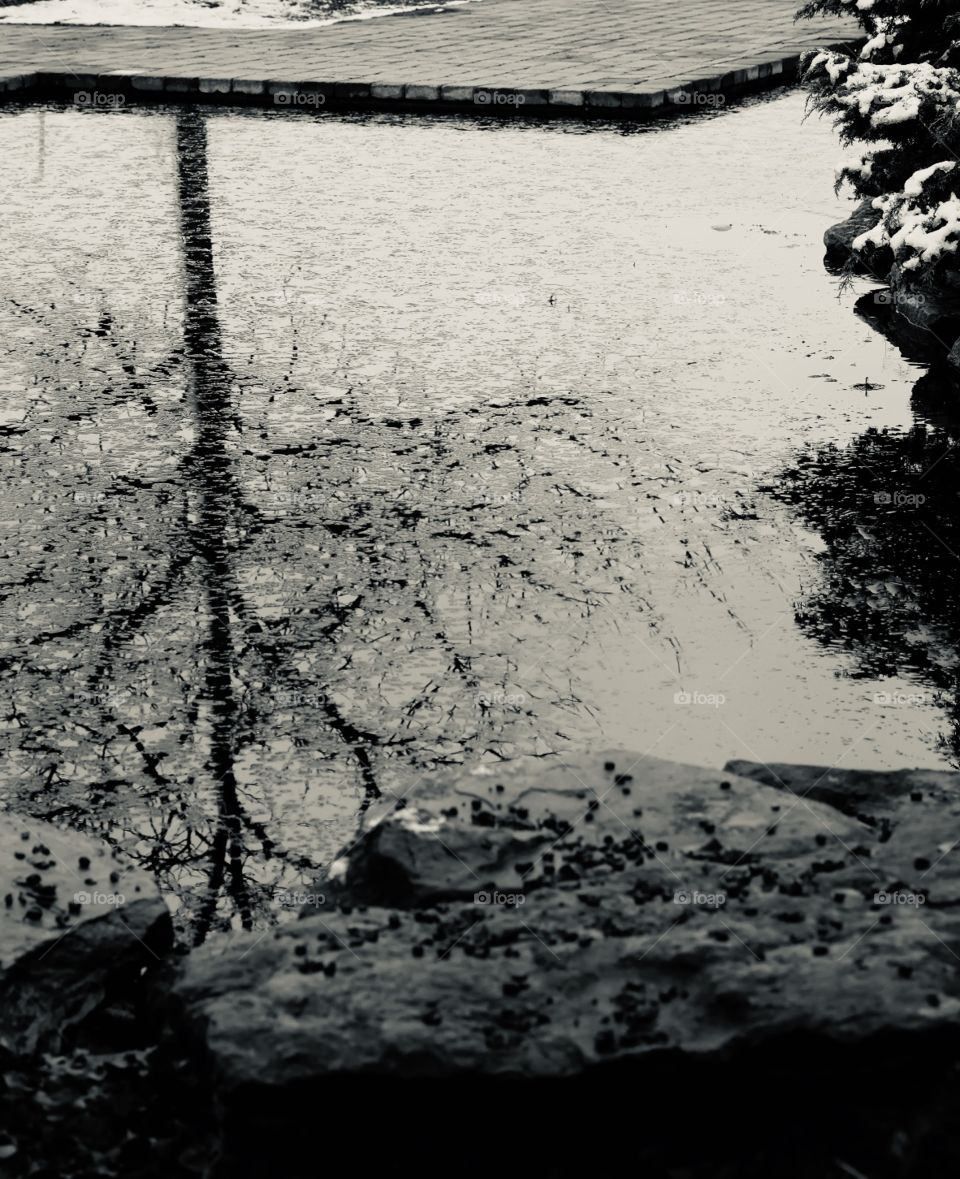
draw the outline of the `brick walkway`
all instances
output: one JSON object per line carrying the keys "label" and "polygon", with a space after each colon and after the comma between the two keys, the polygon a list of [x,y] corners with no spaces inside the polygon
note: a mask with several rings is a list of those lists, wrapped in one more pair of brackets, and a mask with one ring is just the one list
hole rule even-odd
{"label": "brick walkway", "polygon": [[261,30],[0,25],[0,77],[42,71],[70,71],[90,75],[124,72],[155,77],[280,80],[401,85],[423,88],[413,98],[444,97],[430,89],[445,86],[571,92],[653,93],[767,64],[785,60],[816,44],[844,42],[853,27],[833,22],[792,22],[799,0],[684,0],[670,5],[660,0],[483,0],[446,13],[412,14],[309,29]]}

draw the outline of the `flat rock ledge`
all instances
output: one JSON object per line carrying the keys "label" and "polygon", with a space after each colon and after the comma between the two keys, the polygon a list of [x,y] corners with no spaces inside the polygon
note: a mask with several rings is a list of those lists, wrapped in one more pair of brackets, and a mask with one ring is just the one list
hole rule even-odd
{"label": "flat rock ledge", "polygon": [[167,907],[152,877],[134,867],[100,841],[29,818],[5,812],[0,819],[0,1046],[16,1054],[59,1050],[66,1031],[127,986],[134,988],[144,966],[156,965],[172,944],[172,927]]}
{"label": "flat rock ledge", "polygon": [[324,897],[298,921],[263,936],[245,933],[213,941],[188,956],[174,989],[183,1015],[207,1053],[222,1092],[361,1074],[406,1078],[506,1077],[555,1078],[667,1052],[707,1057],[801,1032],[848,1044],[891,1032],[922,1036],[953,1031],[960,1008],[960,861],[952,846],[960,830],[960,775],[934,772],[858,773],[737,762],[719,773],[618,751],[562,761],[533,760],[438,774],[370,814],[359,836],[316,889]]}

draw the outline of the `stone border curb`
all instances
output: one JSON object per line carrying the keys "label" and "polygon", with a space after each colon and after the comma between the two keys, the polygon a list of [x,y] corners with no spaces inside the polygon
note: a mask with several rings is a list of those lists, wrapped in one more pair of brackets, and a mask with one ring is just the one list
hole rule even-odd
{"label": "stone border curb", "polygon": [[42,69],[29,74],[0,77],[0,103],[12,96],[14,100],[72,100],[77,107],[110,108],[125,105],[128,100],[141,104],[178,102],[320,110],[328,107],[412,112],[585,119],[592,117],[638,119],[718,108],[726,99],[796,81],[800,54],[783,57],[771,56],[738,69],[662,89],[626,90],[611,86],[586,89],[542,89],[424,83],[206,78],[194,78],[114,72],[94,74]]}

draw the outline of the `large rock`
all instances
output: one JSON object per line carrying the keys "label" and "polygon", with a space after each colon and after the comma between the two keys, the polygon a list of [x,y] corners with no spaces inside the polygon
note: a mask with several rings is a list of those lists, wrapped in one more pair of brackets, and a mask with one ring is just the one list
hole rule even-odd
{"label": "large rock", "polygon": [[880,281],[884,281],[893,263],[893,255],[889,247],[868,247],[858,252],[852,251],[852,243],[855,238],[873,228],[879,220],[879,213],[873,208],[871,199],[867,199],[860,203],[850,217],[829,227],[824,234],[824,243],[826,250],[825,261],[831,269],[851,269],[855,272],[872,276]]}
{"label": "large rock", "polygon": [[[940,384],[955,385],[960,363],[960,272],[945,265],[919,272],[904,270],[901,265],[885,257],[880,261],[868,254],[868,263],[859,270],[889,284],[887,288],[868,291],[857,300],[855,308],[857,314],[889,339],[906,358],[919,364],[930,366]],[[837,253],[827,253],[828,268],[842,267]],[[832,228],[839,231],[849,223],[845,222]]]}
{"label": "large rock", "polygon": [[949,350],[960,330],[960,273],[950,265],[942,264],[917,271],[903,269],[899,264],[894,264],[888,276],[894,305],[899,315],[916,327],[931,332],[942,349]]}
{"label": "large rock", "polygon": [[754,779],[763,784],[788,791],[798,797],[821,802],[870,826],[890,831],[892,827],[922,823],[942,823],[946,816],[956,813],[953,808],[960,805],[960,773],[917,769],[886,771],[848,769],[826,766],[789,763],[760,763],[735,758],[726,764],[723,771]]}
{"label": "large rock", "polygon": [[364,1072],[405,1076],[481,1074],[558,1077],[606,1062],[664,1051],[715,1053],[800,1030],[852,1042],[891,1030],[920,1033],[954,1024],[960,1011],[960,916],[951,907],[960,897],[959,860],[944,848],[960,816],[955,775],[877,776],[888,802],[898,790],[897,820],[869,807],[871,775],[844,790],[804,769],[809,796],[793,797],[788,787],[617,752],[560,763],[520,763],[436,776],[418,786],[404,806],[374,815],[324,883],[325,908],[265,937],[247,934],[209,943],[189,957],[176,989],[188,1019],[201,1035],[225,1090],[252,1084],[286,1086],[312,1078]]}
{"label": "large rock", "polygon": [[[224,1120],[224,1175],[314,1175],[319,1129],[370,1117],[377,1129],[356,1142],[367,1167],[416,1165],[420,1173],[581,1175],[618,1173],[809,1177],[833,1174],[836,1157],[879,1179],[956,1171],[953,1129],[960,1104],[954,1073],[960,1003],[957,860],[945,845],[960,828],[960,775],[833,775],[806,767],[743,767],[723,774],[618,752],[560,762],[527,761],[441,773],[415,786],[405,803],[380,805],[316,891],[324,897],[297,922],[265,934],[233,934],[192,952],[173,985],[179,1020],[213,1079]],[[906,1148],[918,1162],[914,1170],[891,1169]]]}
{"label": "large rock", "polygon": [[950,337],[944,338],[927,328],[913,324],[907,317],[898,311],[893,294],[889,289],[868,291],[857,299],[854,306],[855,313],[875,330],[885,336],[901,353],[905,358],[920,366],[928,366],[929,373],[942,375],[945,365],[945,344]]}
{"label": "large rock", "polygon": [[7,813],[0,817],[0,1044],[16,1053],[58,1049],[66,1030],[94,1010],[106,998],[137,979],[144,966],[154,965],[173,940],[168,910],[151,877],[124,862],[105,844],[36,820]]}

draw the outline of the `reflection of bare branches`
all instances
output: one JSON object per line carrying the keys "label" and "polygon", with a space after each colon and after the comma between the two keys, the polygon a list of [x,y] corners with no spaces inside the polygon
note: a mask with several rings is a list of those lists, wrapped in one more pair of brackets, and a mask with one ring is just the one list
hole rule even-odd
{"label": "reflection of bare branches", "polygon": [[[184,334],[197,427],[196,443],[183,467],[197,494],[196,553],[205,567],[204,580],[209,615],[205,685],[212,712],[210,768],[219,786],[220,822],[212,844],[208,898],[198,918],[196,937],[206,935],[225,878],[245,927],[252,925],[252,912],[244,872],[246,853],[243,829],[249,826],[259,837],[265,853],[273,846],[261,825],[251,823],[240,802],[234,762],[240,731],[241,708],[234,689],[236,646],[232,620],[246,615],[234,568],[235,553],[244,520],[249,535],[251,510],[244,500],[226,444],[227,424],[237,425],[231,397],[232,374],[223,358],[214,268],[207,178],[205,124],[196,112],[180,112],[177,122],[180,211],[184,253],[185,316]],[[357,760],[368,800],[380,795],[367,747],[375,738],[349,722],[326,695],[320,704],[328,722]],[[278,670],[279,656],[276,648],[251,637],[248,627],[247,642]]]}
{"label": "reflection of bare branches", "polygon": [[114,675],[113,656],[130,642],[156,614],[162,607],[169,604],[174,589],[181,581],[194,555],[191,551],[173,554],[160,584],[136,604],[114,610],[103,625],[101,646],[102,656],[89,677],[89,686],[95,691],[106,681],[112,680]]}
{"label": "reflection of bare branches", "polygon": [[833,444],[796,453],[794,464],[783,473],[778,497],[788,502],[804,522],[819,531],[827,548],[820,559],[821,582],[797,604],[798,625],[825,644],[842,644],[856,659],[857,675],[881,680],[891,677],[916,677],[931,687],[950,718],[951,729],[941,740],[956,765],[960,756],[960,582],[957,576],[960,550],[960,525],[956,510],[960,449],[956,446],[958,427],[956,417],[951,424],[916,425],[904,434],[871,429],[843,448]]}
{"label": "reflection of bare branches", "polygon": [[[124,310],[86,291],[89,323],[40,310],[53,379],[62,401],[61,482],[103,479],[107,502],[71,514],[69,529],[91,531],[63,555],[37,561],[42,611],[22,618],[35,637],[16,647],[4,684],[20,675],[18,707],[6,737],[37,784],[35,803],[123,839],[152,870],[205,896],[194,930],[198,938],[223,919],[257,922],[267,879],[327,850],[317,848],[323,823],[351,824],[359,798],[373,799],[388,781],[485,754],[503,759],[593,732],[593,714],[571,687],[571,659],[594,641],[611,594],[641,596],[620,578],[619,521],[603,519],[601,478],[612,496],[631,483],[631,455],[613,415],[571,392],[550,392],[530,374],[514,395],[442,405],[443,388],[403,410],[412,375],[402,353],[375,369],[333,300],[327,312],[302,299],[290,277],[278,323],[267,315],[241,317],[242,344],[232,348],[234,325],[216,295],[204,117],[186,110],[175,121],[184,292],[183,355],[171,355],[169,334],[124,324]],[[479,693],[525,692],[527,708],[487,704]],[[103,441],[118,426],[131,430],[128,444],[112,448]],[[152,447],[151,469],[140,472],[137,449],[142,439]],[[281,704],[279,695],[314,693],[308,704]],[[57,540],[56,522],[44,521],[35,536]],[[278,510],[302,492],[308,503]],[[34,536],[21,549],[34,561]]]}

